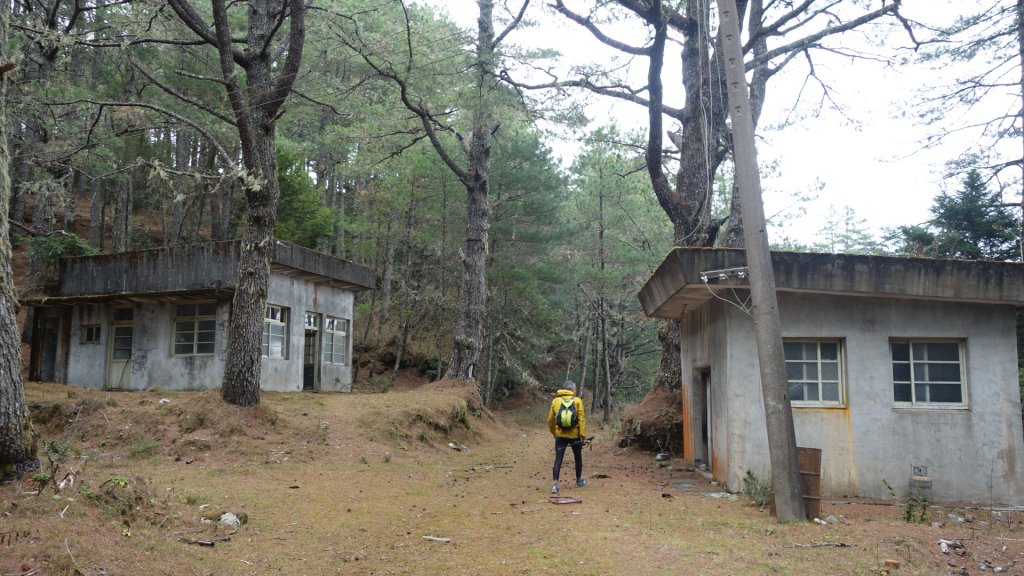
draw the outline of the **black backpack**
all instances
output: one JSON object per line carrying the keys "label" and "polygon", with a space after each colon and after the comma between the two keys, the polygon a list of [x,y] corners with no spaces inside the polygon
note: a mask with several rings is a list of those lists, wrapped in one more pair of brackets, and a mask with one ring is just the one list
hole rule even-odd
{"label": "black backpack", "polygon": [[563,430],[568,430],[578,426],[579,420],[577,409],[574,397],[570,397],[561,399],[561,405],[556,415],[556,423],[557,427]]}

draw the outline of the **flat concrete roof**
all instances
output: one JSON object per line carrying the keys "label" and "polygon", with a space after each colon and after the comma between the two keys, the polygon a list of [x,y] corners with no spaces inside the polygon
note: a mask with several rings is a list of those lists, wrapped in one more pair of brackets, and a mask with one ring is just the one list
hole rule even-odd
{"label": "flat concrete roof", "polygon": [[[241,248],[239,240],[166,247],[149,250],[61,259],[59,281],[56,289],[45,295],[22,299],[25,304],[62,304],[139,299],[158,299],[176,295],[206,296],[232,294],[237,284],[237,269]],[[271,271],[352,291],[360,291],[375,288],[376,276],[367,268],[329,255],[275,240],[271,258]]]}
{"label": "flat concrete roof", "polygon": [[[777,291],[841,294],[853,296],[960,301],[965,302],[1024,305],[1024,263],[877,256],[787,252],[772,252],[771,257]],[[748,288],[749,280],[742,272],[747,260],[745,250],[729,248],[674,248],[640,291],[638,297],[646,315],[652,317],[678,319],[686,310],[695,308],[724,293]],[[719,271],[723,274],[711,274],[705,283],[701,274]]]}

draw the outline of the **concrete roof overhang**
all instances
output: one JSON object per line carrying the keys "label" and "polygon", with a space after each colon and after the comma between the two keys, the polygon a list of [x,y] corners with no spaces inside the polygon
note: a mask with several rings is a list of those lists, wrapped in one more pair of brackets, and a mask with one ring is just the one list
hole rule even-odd
{"label": "concrete roof overhang", "polygon": [[[855,296],[958,301],[967,302],[1024,305],[1024,264],[1020,263],[878,256],[783,252],[772,252],[771,257],[777,291],[821,293]],[[742,249],[698,248],[677,248],[672,250],[640,291],[638,297],[646,315],[652,317],[678,319],[688,310],[698,307],[722,292],[748,288],[748,278],[736,271],[746,266],[746,252]],[[720,275],[707,272],[726,271]]]}
{"label": "concrete roof overhang", "polygon": [[[150,250],[62,259],[58,283],[42,295],[20,298],[21,304],[50,305],[115,302],[126,303],[170,298],[223,298],[233,294],[238,283],[238,264],[241,251],[240,240],[168,247]],[[375,288],[376,276],[365,267],[305,248],[275,241],[270,254],[271,269],[275,272],[351,291],[361,291]]]}

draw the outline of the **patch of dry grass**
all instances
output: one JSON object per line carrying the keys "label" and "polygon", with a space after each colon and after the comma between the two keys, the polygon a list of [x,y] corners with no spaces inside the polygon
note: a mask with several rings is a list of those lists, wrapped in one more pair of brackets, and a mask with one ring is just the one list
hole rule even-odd
{"label": "patch of dry grass", "polygon": [[[61,439],[65,457],[57,475],[75,471],[75,483],[56,493],[51,483],[38,495],[32,481],[0,486],[0,490],[0,574],[385,574],[758,574],[883,574],[886,560],[900,562],[896,575],[947,574],[964,567],[973,575],[983,561],[1005,567],[1022,560],[1024,533],[1018,512],[991,518],[986,511],[958,511],[976,517],[963,525],[946,520],[944,509],[931,515],[944,525],[906,524],[898,507],[880,505],[825,503],[823,512],[841,517],[840,523],[780,525],[743,499],[711,498],[705,492],[719,489],[678,465],[658,467],[648,454],[618,448],[611,430],[591,424],[600,441],[584,454],[590,485],[581,491],[571,487],[571,456],[563,469],[563,495],[581,497],[583,503],[558,506],[548,503],[552,442],[543,419],[546,409],[520,405],[510,416],[483,410],[472,386],[445,382],[408,392],[379,394],[265,394],[259,409],[242,409],[225,405],[216,393],[111,393],[32,384],[26,390],[45,440]],[[226,512],[246,515],[248,522],[234,529],[207,522]],[[942,555],[936,543],[940,537],[964,542],[965,556]],[[696,489],[687,492],[677,488],[684,479]],[[140,451],[140,442],[157,444]]]}

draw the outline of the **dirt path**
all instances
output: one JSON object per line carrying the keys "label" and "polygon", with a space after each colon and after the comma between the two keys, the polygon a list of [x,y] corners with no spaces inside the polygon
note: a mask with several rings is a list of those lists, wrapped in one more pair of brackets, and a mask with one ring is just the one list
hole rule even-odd
{"label": "dirt path", "polygon": [[[781,525],[740,497],[717,497],[718,488],[677,461],[661,468],[650,455],[617,448],[614,430],[590,423],[599,440],[584,455],[589,486],[580,490],[570,487],[572,456],[564,463],[562,496],[580,497],[579,504],[555,505],[548,501],[553,443],[543,421],[544,407],[467,418],[471,430],[451,426],[442,416],[460,412],[458,394],[438,391],[375,395],[270,395],[263,400],[270,414],[228,434],[208,420],[224,414],[205,412],[184,395],[170,395],[162,406],[149,396],[123,395],[88,416],[69,410],[75,426],[92,421],[92,433],[79,435],[79,481],[74,492],[31,496],[27,484],[0,486],[0,534],[27,534],[15,542],[0,542],[0,575],[13,574],[260,574],[581,574],[708,574],[882,574],[887,568],[891,574],[979,574],[1000,567],[1008,574],[1023,573],[1021,514],[1005,513],[997,521],[985,511],[955,511],[973,522],[955,523],[943,509],[930,512],[940,526],[903,522],[900,509],[889,506],[825,503],[822,513],[838,517],[838,524]],[[125,453],[111,449],[114,438],[132,439],[139,428],[162,443],[152,456],[130,457],[133,444],[125,440]],[[218,517],[223,510],[246,514],[249,521],[234,532],[198,523],[202,513]],[[117,513],[118,500],[101,498],[122,480],[141,495],[130,502],[135,511]],[[940,538],[963,542],[965,555],[942,555],[937,543]],[[43,389],[29,392],[38,403],[65,392]],[[187,543],[229,535],[211,548]],[[204,420],[206,426],[182,433],[193,420]]]}

